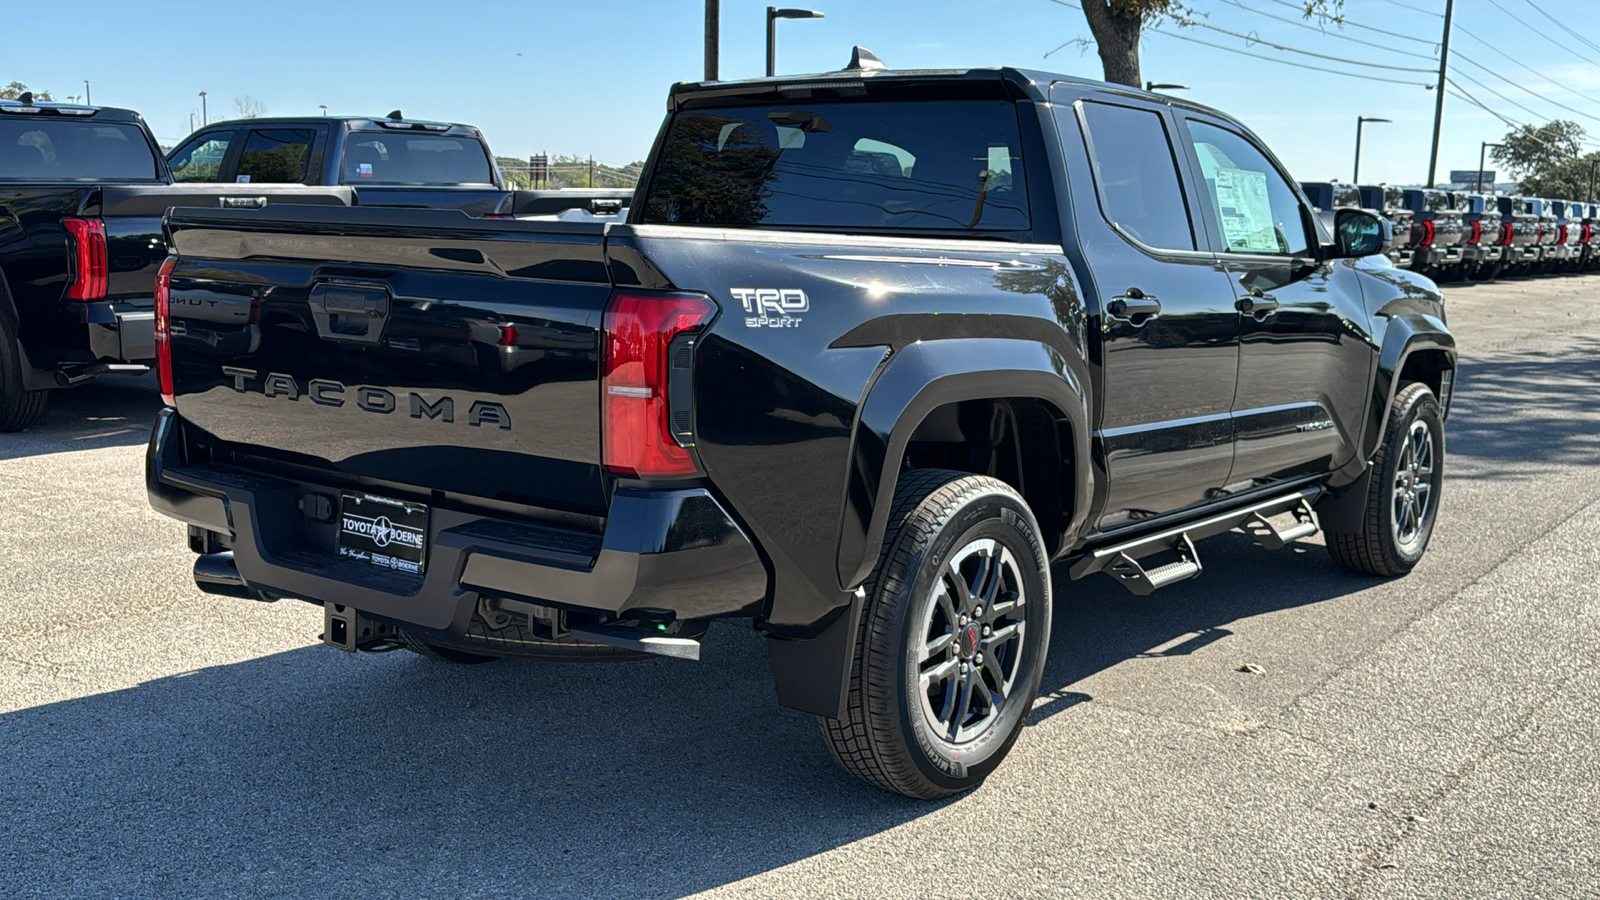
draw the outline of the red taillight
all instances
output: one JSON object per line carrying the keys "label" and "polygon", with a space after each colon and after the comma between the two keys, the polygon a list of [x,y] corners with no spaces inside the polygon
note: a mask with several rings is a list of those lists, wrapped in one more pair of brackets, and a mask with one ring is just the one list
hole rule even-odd
{"label": "red taillight", "polygon": [[1567,225],[1560,225],[1558,228],[1557,238],[1555,243],[1563,245],[1567,243],[1569,231]]}
{"label": "red taillight", "polygon": [[1483,226],[1481,220],[1476,220],[1472,222],[1472,231],[1468,243],[1474,245],[1478,244],[1481,239],[1483,231]]}
{"label": "red taillight", "polygon": [[603,464],[608,471],[629,476],[652,477],[693,475],[697,470],[692,456],[674,437],[667,380],[672,366],[669,350],[675,336],[705,326],[717,309],[707,296],[695,294],[642,294],[619,293],[612,295],[605,312],[605,345],[602,366],[602,406]]}
{"label": "red taillight", "polygon": [[73,239],[75,267],[74,277],[68,291],[69,298],[76,300],[92,300],[104,298],[107,293],[107,248],[104,222],[100,219],[84,218],[64,218],[63,224]]}
{"label": "red taillight", "polygon": [[175,396],[171,349],[170,304],[169,298],[171,273],[176,263],[176,257],[168,257],[161,266],[156,277],[155,290],[155,331],[154,335],[160,392],[164,403],[169,406],[175,406]]}
{"label": "red taillight", "polygon": [[1420,229],[1421,233],[1421,237],[1414,242],[1425,247],[1434,243],[1436,232],[1436,227],[1434,222],[1430,220],[1421,223],[1417,223],[1414,227]]}
{"label": "red taillight", "polygon": [[1540,244],[1544,243],[1544,239],[1546,230],[1544,223],[1540,223],[1537,228],[1536,237],[1536,243]]}
{"label": "red taillight", "polygon": [[1515,238],[1515,227],[1513,223],[1502,223],[1502,237],[1500,242],[1502,246],[1511,246]]}
{"label": "red taillight", "polygon": [[1587,224],[1583,226],[1581,243],[1587,244],[1591,242],[1593,238],[1593,226]]}

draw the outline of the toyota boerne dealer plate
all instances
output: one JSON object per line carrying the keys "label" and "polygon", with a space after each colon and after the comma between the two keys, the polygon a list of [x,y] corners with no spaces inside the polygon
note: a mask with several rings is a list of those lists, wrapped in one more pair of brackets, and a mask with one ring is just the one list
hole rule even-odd
{"label": "toyota boerne dealer plate", "polygon": [[384,568],[421,575],[425,568],[428,509],[426,505],[355,493],[342,493],[341,500],[338,552],[341,557],[365,561]]}

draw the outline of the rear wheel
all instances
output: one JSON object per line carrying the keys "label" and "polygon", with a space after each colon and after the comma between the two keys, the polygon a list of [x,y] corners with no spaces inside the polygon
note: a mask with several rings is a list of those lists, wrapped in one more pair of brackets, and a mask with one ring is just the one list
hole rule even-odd
{"label": "rear wheel", "polygon": [[1338,565],[1359,573],[1392,577],[1408,574],[1424,555],[1437,517],[1445,455],[1442,412],[1432,391],[1422,383],[1410,383],[1401,389],[1391,406],[1385,440],[1373,460],[1362,527],[1349,532],[1329,530],[1326,536],[1328,549]]}
{"label": "rear wheel", "polygon": [[1040,684],[1049,640],[1051,598],[1047,558],[1032,512],[1012,488],[993,478],[936,470],[917,470],[902,476],[878,564],[867,583],[845,714],[843,719],[817,719],[828,750],[844,769],[873,785],[912,797],[930,799],[949,796],[980,784],[1002,761],[1019,736]]}
{"label": "rear wheel", "polygon": [[44,412],[48,394],[44,391],[24,389],[22,362],[16,332],[9,319],[9,304],[5,286],[0,283],[0,432],[13,432],[22,430],[37,421]]}

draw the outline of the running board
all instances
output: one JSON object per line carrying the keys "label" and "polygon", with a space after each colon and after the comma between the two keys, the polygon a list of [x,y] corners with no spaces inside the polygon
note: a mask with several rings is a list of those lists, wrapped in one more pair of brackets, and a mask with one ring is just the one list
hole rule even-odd
{"label": "running board", "polygon": [[[1274,550],[1316,532],[1320,529],[1310,504],[1322,494],[1322,487],[1314,486],[1163,531],[1093,551],[1078,559],[1068,571],[1074,581],[1103,571],[1136,595],[1145,596],[1160,588],[1197,576],[1203,568],[1193,542],[1236,528],[1242,528],[1261,546]],[[1177,561],[1149,569],[1144,568],[1138,560],[1162,552],[1177,553]],[[1270,516],[1291,512],[1297,522],[1281,530],[1268,521]]]}

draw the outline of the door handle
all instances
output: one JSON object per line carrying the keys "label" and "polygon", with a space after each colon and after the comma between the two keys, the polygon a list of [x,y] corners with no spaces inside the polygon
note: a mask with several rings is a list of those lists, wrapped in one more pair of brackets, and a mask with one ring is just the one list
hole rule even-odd
{"label": "door handle", "polygon": [[1247,315],[1254,315],[1259,321],[1279,309],[1280,303],[1273,295],[1255,289],[1250,295],[1240,298],[1236,303],[1236,309]]}
{"label": "door handle", "polygon": [[1107,306],[1106,313],[1109,319],[1128,322],[1136,327],[1141,327],[1152,319],[1160,316],[1161,304],[1158,298],[1146,295],[1143,291],[1137,288],[1129,288],[1123,295],[1113,298]]}

